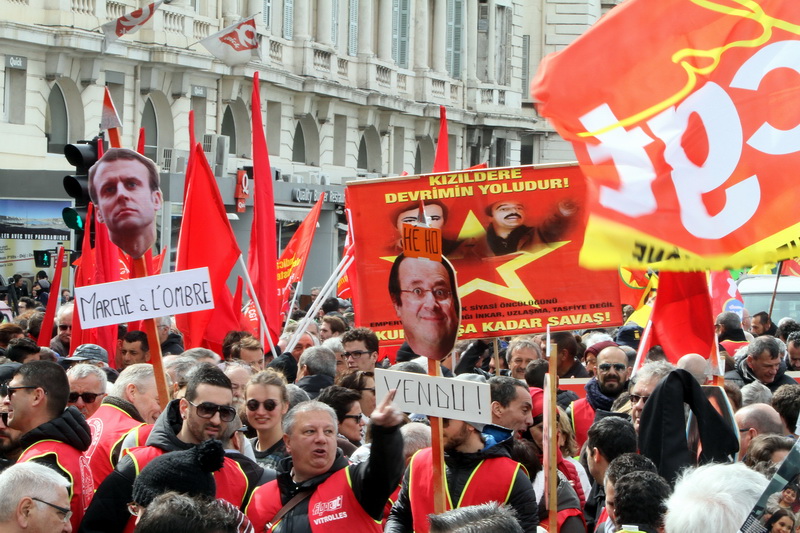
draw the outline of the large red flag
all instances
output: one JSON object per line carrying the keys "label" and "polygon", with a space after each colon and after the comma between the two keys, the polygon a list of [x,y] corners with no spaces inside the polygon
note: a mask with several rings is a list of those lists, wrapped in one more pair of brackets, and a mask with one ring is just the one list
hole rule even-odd
{"label": "large red flag", "polygon": [[250,246],[248,257],[248,270],[273,343],[277,344],[280,333],[280,304],[277,277],[277,244],[275,227],[276,223],[274,207],[274,197],[269,157],[261,112],[261,103],[258,71],[255,71],[253,80],[252,105],[253,179],[254,183],[253,218]]}
{"label": "large red flag", "polygon": [[434,163],[432,171],[433,173],[450,171],[449,164],[449,140],[446,115],[446,110],[445,106],[440,106],[440,126]]}
{"label": "large red flag", "polygon": [[54,319],[56,311],[59,305],[60,299],[62,273],[64,269],[63,263],[64,259],[65,251],[63,246],[58,246],[57,260],[55,264],[54,275],[50,291],[51,295],[48,300],[46,308],[45,315],[40,328],[40,333],[36,343],[43,347],[49,347],[52,336]]}
{"label": "large red flag", "polygon": [[649,346],[661,345],[668,360],[674,364],[684,355],[690,353],[697,353],[707,358],[716,353],[714,320],[708,284],[705,272],[661,272],[659,279],[659,286],[651,317],[652,326]]}
{"label": "large red flag", "polygon": [[[582,264],[597,268],[648,265],[661,270],[698,270],[740,267],[797,256],[800,213],[796,208],[800,194],[791,170],[800,164],[800,145],[796,136],[800,91],[797,59],[800,55],[800,2],[777,0],[714,2],[686,0],[629,0],[616,7],[567,48],[545,57],[531,86],[539,110],[574,147],[584,172],[590,180],[589,217],[581,257]],[[598,50],[604,50],[604,61],[596,61]]]}
{"label": "large red flag", "polygon": [[289,287],[302,279],[318,221],[325,195],[321,195],[314,207],[302,222],[289,242],[278,260],[277,273],[278,285],[281,291],[281,310],[288,304]]}
{"label": "large red flag", "polygon": [[217,328],[212,331],[208,327],[211,321],[223,328],[233,324],[229,329],[238,329],[238,316],[230,316],[230,293],[226,284],[229,275],[241,253],[226,214],[216,181],[204,155],[200,144],[196,144],[185,177],[189,181],[178,243],[176,267],[178,271],[202,267],[208,267],[215,304],[215,309],[179,315],[175,318],[179,329],[184,335],[184,343],[187,348],[221,344],[222,339]]}

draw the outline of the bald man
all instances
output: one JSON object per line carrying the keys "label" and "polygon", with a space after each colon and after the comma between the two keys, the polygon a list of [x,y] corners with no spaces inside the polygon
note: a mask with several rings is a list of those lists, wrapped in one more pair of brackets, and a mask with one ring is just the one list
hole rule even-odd
{"label": "bald man", "polygon": [[746,454],[747,450],[752,439],[759,435],[770,434],[787,434],[788,432],[779,414],[774,408],[769,405],[761,403],[757,403],[744,407],[735,413],[734,417],[737,425],[740,437],[740,444],[739,459],[742,460]]}

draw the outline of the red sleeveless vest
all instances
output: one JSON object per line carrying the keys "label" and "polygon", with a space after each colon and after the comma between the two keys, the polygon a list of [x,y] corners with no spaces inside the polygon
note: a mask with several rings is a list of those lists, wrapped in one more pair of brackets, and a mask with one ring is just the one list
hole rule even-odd
{"label": "red sleeveless vest", "polygon": [[102,482],[113,470],[118,459],[113,457],[113,452],[125,437],[128,432],[134,428],[143,425],[117,406],[104,403],[91,418],[87,419],[87,424],[91,427],[92,442],[89,448],[85,453],[88,459],[92,472],[95,487],[99,487]]}
{"label": "red sleeveless vest", "polygon": [[[353,493],[349,467],[345,467],[336,472],[318,486],[309,498],[308,509],[308,519],[312,533],[369,532],[378,533],[382,532],[381,522],[375,520],[366,513]],[[273,481],[255,489],[245,513],[258,533],[264,531],[267,525],[283,506],[277,481]],[[280,532],[280,521],[267,531]]]}
{"label": "red sleeveless vest", "polygon": [[580,449],[586,441],[588,437],[588,430],[594,421],[595,415],[595,411],[586,398],[582,398],[573,402],[571,408],[571,418],[578,448]]}
{"label": "red sleeveless vest", "polygon": [[73,530],[77,531],[86,509],[89,505],[94,494],[94,487],[88,458],[75,448],[62,442],[53,440],[42,440],[33,444],[23,451],[17,462],[20,463],[38,459],[51,454],[55,456],[59,469],[71,482],[70,493],[70,507],[73,513],[70,520]]}
{"label": "red sleeveless vest", "polygon": [[[455,508],[477,505],[491,501],[496,501],[502,504],[508,501],[517,473],[521,466],[518,462],[506,457],[495,457],[482,460],[473,471],[458,500],[455,504],[451,501],[450,492],[445,478],[446,506],[448,510]],[[432,457],[431,448],[425,448],[414,455],[409,465],[409,499],[411,506],[414,530],[417,533],[425,533],[429,531],[428,515],[434,513],[433,502]]]}

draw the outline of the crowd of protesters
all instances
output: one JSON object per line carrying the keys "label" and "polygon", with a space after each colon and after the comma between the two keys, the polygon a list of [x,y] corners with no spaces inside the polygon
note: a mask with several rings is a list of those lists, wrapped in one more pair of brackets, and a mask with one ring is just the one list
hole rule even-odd
{"label": "crowd of protesters", "polygon": [[[392,363],[379,355],[378,337],[369,329],[356,327],[349,302],[330,297],[290,351],[286,351],[304,313],[293,314],[273,354],[251,332],[230,331],[218,352],[186,345],[170,316],[157,321],[170,401],[162,412],[147,334],[121,326],[113,355],[94,343],[71,347],[73,304],[67,300],[58,310],[49,347],[36,344],[43,319],[42,302],[21,295],[15,298],[14,319],[0,325],[0,531],[162,532],[471,531],[539,531],[547,528],[550,514],[542,464],[545,445],[544,377],[553,363],[559,378],[586,378],[584,395],[561,387],[557,390],[556,501],[557,530],[566,533],[634,531],[678,533],[738,531],[793,445],[800,406],[800,386],[785,372],[800,369],[800,326],[790,318],[773,325],[767,313],[753,314],[751,326],[734,313],[721,313],[714,324],[725,363],[724,398],[712,404],[701,387],[713,379],[707,359],[688,353],[673,365],[656,346],[647,353],[642,366],[633,372],[642,328],[631,322],[618,329],[554,333],[549,361],[543,335],[463,341],[441,362],[444,377],[488,383],[491,394],[491,423],[443,418],[446,512],[435,516],[430,422],[423,414],[398,412],[391,396],[376,397],[375,368],[424,373],[428,362],[403,345]],[[800,529],[800,475],[790,479],[758,509],[761,531],[792,533]],[[687,419],[695,425],[687,438]]]}

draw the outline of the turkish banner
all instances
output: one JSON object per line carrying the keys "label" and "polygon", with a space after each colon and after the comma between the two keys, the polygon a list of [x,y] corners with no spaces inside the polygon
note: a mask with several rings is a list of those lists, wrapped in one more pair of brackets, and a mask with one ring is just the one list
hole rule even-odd
{"label": "turkish banner", "polygon": [[[795,257],[800,246],[800,192],[795,185],[794,171],[800,162],[800,40],[800,3],[775,0],[753,2],[670,0],[631,0],[616,7],[566,49],[546,57],[530,87],[540,113],[548,118],[562,136],[574,143],[577,156],[589,181],[589,218],[580,263],[593,268],[650,267],[665,270],[725,269]],[[597,61],[597,50],[603,50],[603,61]]]}
{"label": "turkish banner", "polygon": [[[590,271],[578,266],[578,256],[583,238],[585,214],[585,181],[578,166],[526,166],[511,168],[483,169],[407,177],[348,182],[346,192],[355,244],[355,264],[357,271],[354,302],[358,324],[374,330],[384,346],[402,344],[404,336],[397,309],[389,296],[389,277],[393,261],[403,250],[403,224],[414,224],[418,218],[420,202],[424,203],[427,224],[442,231],[442,252],[455,268],[461,305],[460,338],[482,338],[545,331],[548,325],[554,330],[568,330],[619,325],[621,320],[617,271]],[[408,292],[410,287],[400,286],[400,292]]]}

